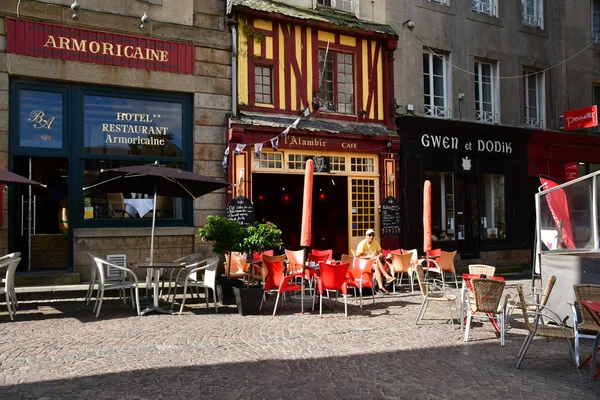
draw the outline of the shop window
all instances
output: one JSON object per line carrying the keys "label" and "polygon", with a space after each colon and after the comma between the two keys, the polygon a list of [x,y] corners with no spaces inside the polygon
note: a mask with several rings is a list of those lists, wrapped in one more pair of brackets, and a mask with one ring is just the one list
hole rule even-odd
{"label": "shop window", "polygon": [[496,0],[472,0],[472,11],[474,12],[491,16],[498,16]]}
{"label": "shop window", "polygon": [[487,62],[477,61],[474,63],[475,95],[475,120],[488,123],[499,123],[497,99],[498,82],[496,73],[497,69],[497,64]]}
{"label": "shop window", "polygon": [[259,66],[255,66],[255,102],[257,103],[272,104],[272,71],[271,67]]}
{"label": "shop window", "polygon": [[283,157],[282,153],[270,152],[262,152],[258,155],[253,152],[254,161],[254,165],[256,168],[275,169],[283,169]]}
{"label": "shop window", "polygon": [[480,182],[480,230],[482,239],[505,239],[505,193],[504,176],[496,174],[482,174],[483,179]]}
{"label": "shop window", "polygon": [[29,90],[22,89],[18,91],[19,101],[19,146],[24,147],[32,147],[60,149],[63,145],[62,141],[63,137],[63,93],[45,91]]}
{"label": "shop window", "polygon": [[600,44],[600,0],[592,0],[591,30],[592,40]]}
{"label": "shop window", "polygon": [[524,69],[523,76],[524,122],[525,126],[536,128],[544,129],[545,125],[544,120],[545,111],[544,100],[544,76],[543,72],[537,72],[525,70]]}
{"label": "shop window", "polygon": [[324,111],[328,111],[346,114],[354,114],[354,79],[353,81],[354,67],[353,54],[332,51],[329,49],[319,49],[319,75],[320,79],[319,96],[320,109]]}
{"label": "shop window", "polygon": [[350,167],[352,172],[375,172],[375,162],[374,158],[366,157],[351,157]]}
{"label": "shop window", "polygon": [[352,236],[357,237],[364,236],[367,229],[375,229],[375,214],[376,210],[375,195],[375,179],[352,179],[351,184]]}
{"label": "shop window", "polygon": [[450,110],[446,93],[449,91],[446,89],[447,83],[446,61],[447,56],[442,54],[424,53],[423,58],[424,99],[424,111],[426,116],[445,118],[450,118]]}
{"label": "shop window", "polygon": [[522,24],[524,25],[541,28],[543,29],[543,0],[521,0],[522,10]]}
{"label": "shop window", "polygon": [[338,171],[342,172],[346,171],[346,157],[340,156],[333,156],[331,157],[330,158],[330,170],[333,171]]}
{"label": "shop window", "polygon": [[[183,208],[182,199],[165,196],[157,196],[156,204],[152,195],[137,193],[107,193],[101,185],[86,191],[84,196],[84,220],[121,220],[141,218],[152,218],[154,208],[156,208],[156,219],[183,219]],[[139,164],[139,162],[131,161],[85,160],[83,175],[84,187],[90,186],[96,179],[102,169],[115,168]],[[182,168],[182,164],[165,164],[169,167]]]}
{"label": "shop window", "polygon": [[456,239],[455,235],[456,229],[454,194],[454,188],[453,175],[451,172],[425,171],[425,179],[431,181],[431,210],[432,232],[432,240],[437,241],[450,241]]}
{"label": "shop window", "polygon": [[182,157],[183,123],[183,104],[179,102],[174,103],[127,98],[93,95],[84,95],[84,153],[92,155],[105,155],[159,157]]}
{"label": "shop window", "polygon": [[293,170],[304,170],[305,168],[305,164],[306,156],[301,154],[288,154],[288,169]]}

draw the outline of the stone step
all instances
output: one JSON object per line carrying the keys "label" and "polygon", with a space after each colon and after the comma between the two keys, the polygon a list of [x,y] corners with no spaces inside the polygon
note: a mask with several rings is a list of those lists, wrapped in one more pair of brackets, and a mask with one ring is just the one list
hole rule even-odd
{"label": "stone step", "polygon": [[78,284],[82,281],[79,273],[71,273],[63,271],[34,271],[32,272],[17,272],[15,275],[15,286],[34,286],[57,285],[67,285]]}

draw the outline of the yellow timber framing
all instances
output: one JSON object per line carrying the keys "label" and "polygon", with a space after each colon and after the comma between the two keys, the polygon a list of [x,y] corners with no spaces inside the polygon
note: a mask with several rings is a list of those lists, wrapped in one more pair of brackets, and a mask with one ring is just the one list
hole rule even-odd
{"label": "yellow timber framing", "polygon": [[[380,224],[379,211],[380,198],[379,159],[378,154],[349,152],[337,152],[302,150],[290,149],[286,149],[275,152],[263,149],[262,154],[267,155],[270,160],[274,154],[280,155],[283,162],[281,168],[270,168],[257,166],[256,160],[256,156],[253,151],[251,152],[252,162],[252,172],[278,174],[291,174],[304,175],[304,169],[288,168],[288,159],[290,155],[330,156],[331,157],[345,157],[345,171],[334,171],[327,173],[321,173],[315,172],[315,175],[328,176],[343,176],[347,177],[347,203],[348,215],[347,238],[349,247],[346,254],[351,254],[349,249],[356,249],[357,244],[364,238],[364,222],[358,229],[353,229],[353,216],[360,217],[374,216],[374,220],[368,227],[373,229],[378,233]],[[353,193],[357,193],[358,187],[353,187],[353,183],[358,183],[363,189],[365,186],[373,188],[373,199],[369,199],[369,203],[374,206],[364,214],[354,207],[352,203],[353,197]],[[351,171],[350,165],[352,158],[357,159],[373,159],[373,172],[363,172]]]}

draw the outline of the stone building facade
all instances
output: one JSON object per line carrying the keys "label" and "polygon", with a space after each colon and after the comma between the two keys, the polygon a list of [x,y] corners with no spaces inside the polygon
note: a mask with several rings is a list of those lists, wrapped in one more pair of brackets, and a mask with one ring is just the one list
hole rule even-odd
{"label": "stone building facade", "polygon": [[196,235],[197,227],[203,224],[207,215],[223,213],[227,191],[221,190],[192,201],[166,197],[156,204],[141,193],[127,193],[114,197],[101,191],[83,192],[82,188],[93,180],[101,168],[157,161],[208,176],[224,178],[221,161],[225,145],[227,115],[231,107],[231,35],[226,26],[224,0],[186,0],[74,1],[68,0],[28,1],[8,0],[0,2],[0,166],[46,184],[48,188],[10,187],[4,190],[0,252],[19,251],[25,256],[19,269],[23,271],[58,270],[71,272],[85,281],[88,273],[88,251],[104,258],[111,254],[126,254],[128,264],[144,261],[149,257],[151,209],[157,207],[155,260],[171,260],[192,252],[210,253],[210,246],[201,243]]}

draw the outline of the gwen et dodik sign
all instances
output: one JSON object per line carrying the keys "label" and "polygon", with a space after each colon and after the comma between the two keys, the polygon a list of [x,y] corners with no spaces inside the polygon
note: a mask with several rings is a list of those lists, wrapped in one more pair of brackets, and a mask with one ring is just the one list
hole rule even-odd
{"label": "gwen et dodik sign", "polygon": [[9,18],[6,20],[7,36],[7,52],[31,56],[61,59],[99,64],[186,74],[194,74],[194,45],[111,33]]}

